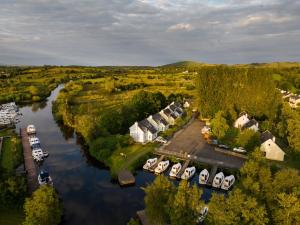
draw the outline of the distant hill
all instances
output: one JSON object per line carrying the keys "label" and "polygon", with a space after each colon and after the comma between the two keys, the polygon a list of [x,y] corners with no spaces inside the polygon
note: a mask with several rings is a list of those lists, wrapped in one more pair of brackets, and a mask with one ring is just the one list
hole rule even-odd
{"label": "distant hill", "polygon": [[180,61],[175,63],[163,65],[160,67],[175,67],[179,68],[179,67],[181,68],[196,67],[208,65],[212,65],[211,64],[201,63],[203,62],[189,61]]}

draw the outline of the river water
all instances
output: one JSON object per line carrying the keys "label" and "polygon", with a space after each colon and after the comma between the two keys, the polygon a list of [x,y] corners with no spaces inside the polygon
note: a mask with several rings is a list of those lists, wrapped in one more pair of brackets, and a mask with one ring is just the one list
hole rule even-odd
{"label": "river water", "polygon": [[[67,129],[63,129],[54,121],[52,113],[52,103],[64,85],[60,85],[50,95],[45,102],[35,103],[29,106],[20,107],[20,111],[23,115],[20,122],[17,126],[17,131],[21,127],[25,127],[29,124],[34,124],[43,149],[49,152],[49,157],[45,159],[40,168],[47,169],[52,177],[55,187],[63,200],[65,210],[64,214],[63,225],[125,225],[131,217],[135,215],[136,211],[144,208],[144,193],[141,188],[152,182],[155,176],[152,174],[141,170],[136,173],[136,185],[124,188],[121,188],[117,183],[112,182],[108,169],[91,159],[81,146],[75,133]],[[208,189],[204,189],[204,198],[208,199],[212,192]]]}

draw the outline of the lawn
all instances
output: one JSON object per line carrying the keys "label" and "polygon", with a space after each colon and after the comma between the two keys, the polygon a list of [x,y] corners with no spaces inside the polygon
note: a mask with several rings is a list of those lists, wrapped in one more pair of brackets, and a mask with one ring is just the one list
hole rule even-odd
{"label": "lawn", "polygon": [[18,225],[22,224],[22,222],[24,218],[23,210],[21,209],[6,209],[8,208],[1,209],[0,207],[0,225]]}
{"label": "lawn", "polygon": [[0,164],[3,169],[5,169],[5,171],[9,173],[13,173],[15,169],[22,161],[22,150],[21,143],[20,139],[16,136],[13,136],[9,138],[4,138],[3,142],[1,158],[0,159]]}
{"label": "lawn", "polygon": [[138,164],[142,163],[145,161],[145,157],[150,153],[154,151],[154,149],[159,145],[156,143],[149,143],[145,145],[139,144],[135,144],[128,147],[124,148],[114,151],[114,152],[108,160],[108,164],[109,164],[111,171],[111,173],[114,177],[118,172],[119,171],[125,169],[132,171],[138,167],[137,163]]}

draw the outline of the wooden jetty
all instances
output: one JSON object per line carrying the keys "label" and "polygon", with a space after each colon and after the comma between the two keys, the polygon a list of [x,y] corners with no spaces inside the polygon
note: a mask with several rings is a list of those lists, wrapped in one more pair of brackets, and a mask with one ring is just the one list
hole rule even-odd
{"label": "wooden jetty", "polygon": [[120,185],[122,186],[126,186],[131,185],[135,183],[135,178],[131,172],[127,170],[123,170],[118,173],[118,180]]}
{"label": "wooden jetty", "polygon": [[37,173],[36,164],[35,166],[34,160],[32,156],[32,151],[30,146],[26,129],[22,128],[21,127],[20,131],[23,149],[24,163],[24,165],[27,177],[27,189],[30,194],[32,193],[38,188]]}
{"label": "wooden jetty", "polygon": [[188,166],[190,162],[190,159],[186,160],[180,171],[178,173],[176,177],[179,179],[181,179],[181,177],[185,170]]}
{"label": "wooden jetty", "polygon": [[156,164],[153,165],[149,170],[149,171],[153,172],[157,166],[159,162],[160,162],[164,159],[164,155],[161,155]]}
{"label": "wooden jetty", "polygon": [[207,185],[212,185],[213,180],[217,172],[218,166],[216,165],[214,166],[213,166],[211,170],[209,175],[209,179],[207,183]]}

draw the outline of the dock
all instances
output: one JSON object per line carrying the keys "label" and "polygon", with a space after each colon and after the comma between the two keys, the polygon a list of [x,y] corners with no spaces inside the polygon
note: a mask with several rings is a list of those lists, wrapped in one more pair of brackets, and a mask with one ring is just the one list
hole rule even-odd
{"label": "dock", "polygon": [[214,165],[216,166],[213,166],[211,170],[209,175],[209,179],[207,183],[207,185],[210,185],[211,186],[213,182],[213,180],[217,172],[218,166]]}
{"label": "dock", "polygon": [[122,186],[126,186],[131,185],[135,183],[135,178],[131,172],[127,170],[123,170],[118,173],[118,180],[120,185]]}
{"label": "dock", "polygon": [[176,177],[179,179],[181,179],[181,177],[185,170],[188,166],[190,162],[189,158],[188,160],[186,160],[180,171],[178,173]]}
{"label": "dock", "polygon": [[24,164],[25,169],[27,178],[27,189],[30,194],[31,194],[39,187],[37,179],[38,178],[36,165],[35,166],[34,160],[32,156],[32,151],[30,146],[26,129],[22,128],[20,130],[22,144],[23,148]]}
{"label": "dock", "polygon": [[161,155],[157,162],[157,163],[154,164],[149,170],[149,171],[153,172],[159,163],[160,162],[164,159],[164,155]]}

